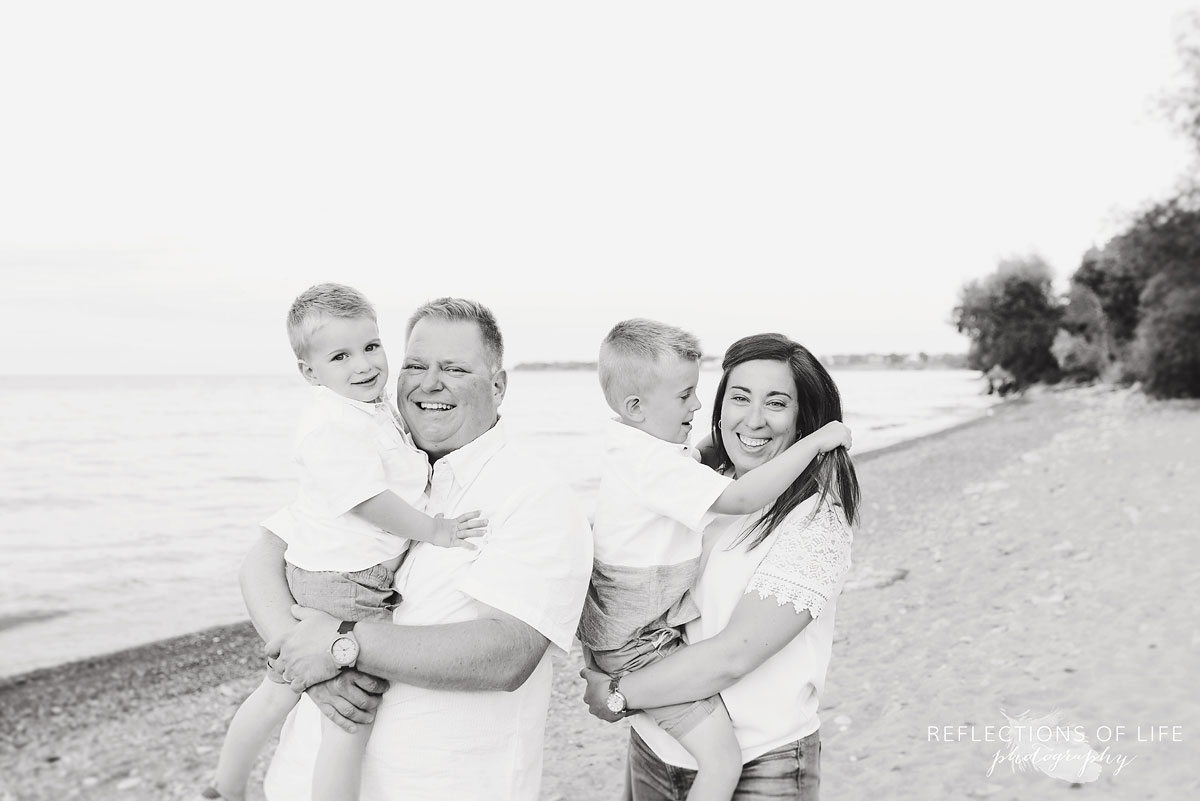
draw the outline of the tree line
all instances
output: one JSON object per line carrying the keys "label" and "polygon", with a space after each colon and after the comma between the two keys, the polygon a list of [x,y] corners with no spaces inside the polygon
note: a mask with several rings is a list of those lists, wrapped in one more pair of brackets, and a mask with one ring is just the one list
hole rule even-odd
{"label": "tree line", "polygon": [[[1065,297],[1053,292],[1051,267],[1038,255],[1002,260],[994,273],[963,286],[951,322],[971,340],[967,366],[985,371],[1003,370],[1008,386],[1018,388],[1037,382],[1054,382],[1064,378],[1129,383],[1139,380],[1147,393],[1159,397],[1200,397],[1200,171],[1195,160],[1178,193],[1134,215],[1124,229],[1101,247],[1089,250],[1072,276]],[[1200,17],[1192,15],[1178,44],[1185,82],[1164,101],[1164,109],[1200,158]]]}

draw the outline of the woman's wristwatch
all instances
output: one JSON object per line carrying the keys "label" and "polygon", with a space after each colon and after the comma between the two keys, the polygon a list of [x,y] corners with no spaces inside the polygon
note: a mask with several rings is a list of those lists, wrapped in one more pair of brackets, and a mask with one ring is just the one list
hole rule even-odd
{"label": "woman's wristwatch", "polygon": [[610,682],[609,693],[606,703],[609,710],[615,714],[624,715],[627,711],[627,702],[625,697],[619,690],[620,675],[612,678]]}
{"label": "woman's wristwatch", "polygon": [[340,668],[347,668],[354,667],[359,654],[359,647],[353,631],[356,621],[342,621],[338,628],[338,636],[331,644],[330,651],[334,662]]}

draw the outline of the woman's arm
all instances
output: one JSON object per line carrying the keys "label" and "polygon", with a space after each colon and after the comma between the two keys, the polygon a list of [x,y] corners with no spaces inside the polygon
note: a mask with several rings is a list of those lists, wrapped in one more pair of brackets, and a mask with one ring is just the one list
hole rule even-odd
{"label": "woman's arm", "polygon": [[[622,677],[620,688],[629,708],[636,709],[693,701],[720,692],[762,664],[803,631],[839,591],[850,565],[852,532],[837,509],[830,507],[810,515],[797,511],[797,524],[787,523],[750,580],[726,627],[712,638],[692,644],[651,665]],[[597,714],[597,702],[606,711],[607,677],[587,671],[588,689],[584,698],[597,716],[611,720],[610,715]]]}
{"label": "woman's arm", "polygon": [[[813,618],[807,609],[797,613],[791,604],[780,605],[774,597],[760,598],[754,592],[741,598],[726,628],[713,637],[679,650],[660,661],[625,675],[620,681],[620,689],[630,709],[640,709],[694,701],[719,693],[759,666],[799,635]],[[580,674],[589,682],[585,699],[595,714],[598,707],[607,712],[605,703],[609,690],[609,676],[585,668]]]}

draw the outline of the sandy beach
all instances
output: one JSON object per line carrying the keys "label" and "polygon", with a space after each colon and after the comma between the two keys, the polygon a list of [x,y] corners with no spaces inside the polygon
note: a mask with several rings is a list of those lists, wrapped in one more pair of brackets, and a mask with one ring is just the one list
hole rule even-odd
{"label": "sandy beach", "polygon": [[[1200,793],[1197,764],[1200,709],[1193,678],[1200,673],[1198,494],[1200,483],[1200,402],[1150,403],[1136,392],[1087,388],[1032,393],[979,421],[868,455],[858,460],[864,507],[854,546],[855,566],[839,606],[834,656],[822,705],[822,793],[835,799],[976,798],[1190,798]],[[0,799],[192,799],[207,781],[228,719],[260,678],[259,641],[248,624],[216,629],[0,681]],[[543,800],[588,801],[618,798],[627,728],[590,719],[580,700],[577,653],[559,658],[547,730]],[[1080,728],[1103,763],[1100,778],[1083,786],[1044,774],[1010,758],[993,730],[1027,710],[1037,718],[1059,712],[1059,726]]]}

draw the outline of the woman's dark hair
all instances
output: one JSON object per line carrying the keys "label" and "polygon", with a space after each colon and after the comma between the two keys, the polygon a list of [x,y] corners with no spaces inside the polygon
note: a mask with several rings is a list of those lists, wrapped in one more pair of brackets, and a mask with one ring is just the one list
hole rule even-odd
{"label": "woman's dark hair", "polygon": [[[789,366],[797,389],[797,411],[796,430],[798,438],[815,431],[828,422],[842,419],[840,395],[836,385],[827,371],[808,349],[780,334],[769,333],[743,337],[728,348],[722,363],[723,372],[714,401],[711,434],[718,465],[724,468],[731,464],[721,433],[721,413],[729,376],[733,368],[745,362],[764,360],[784,362]],[[770,507],[754,525],[741,535],[735,544],[739,544],[758,531],[748,550],[757,547],[798,505],[819,492],[818,508],[828,497],[841,506],[846,520],[853,525],[858,517],[859,487],[853,464],[845,448],[839,448],[815,458],[804,471]]]}

